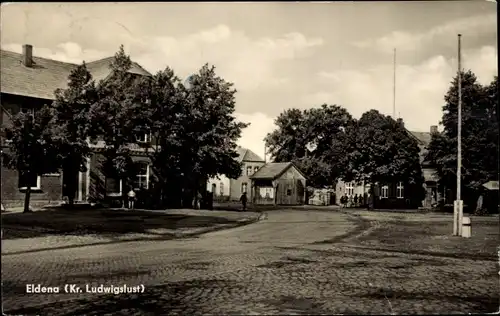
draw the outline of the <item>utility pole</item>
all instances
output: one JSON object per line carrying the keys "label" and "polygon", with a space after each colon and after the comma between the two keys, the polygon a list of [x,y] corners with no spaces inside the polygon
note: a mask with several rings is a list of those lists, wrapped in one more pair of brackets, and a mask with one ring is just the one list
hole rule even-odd
{"label": "utility pole", "polygon": [[457,78],[458,82],[458,107],[457,111],[458,116],[457,137],[457,185],[456,200],[454,204],[454,225],[453,234],[456,236],[461,236],[462,230],[463,206],[463,202],[461,199],[461,174],[462,160],[461,144],[462,110],[462,81],[461,71],[462,73],[461,64],[461,34],[458,34],[458,74]]}
{"label": "utility pole", "polygon": [[393,119],[396,119],[396,48],[394,48],[393,65]]}

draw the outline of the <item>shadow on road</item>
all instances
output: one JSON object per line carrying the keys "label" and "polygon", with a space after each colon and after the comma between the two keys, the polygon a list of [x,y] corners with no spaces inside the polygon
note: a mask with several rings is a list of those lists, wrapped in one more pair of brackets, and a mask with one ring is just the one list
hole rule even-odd
{"label": "shadow on road", "polygon": [[144,212],[138,211],[102,209],[94,210],[72,210],[58,209],[28,213],[18,213],[2,214],[3,239],[10,239],[29,238],[49,235],[72,235],[93,234],[107,236],[114,236],[122,234],[139,233],[162,235],[172,235],[172,230],[190,228],[209,227],[222,224],[236,224],[237,222],[223,217],[211,216],[193,216],[176,214]]}

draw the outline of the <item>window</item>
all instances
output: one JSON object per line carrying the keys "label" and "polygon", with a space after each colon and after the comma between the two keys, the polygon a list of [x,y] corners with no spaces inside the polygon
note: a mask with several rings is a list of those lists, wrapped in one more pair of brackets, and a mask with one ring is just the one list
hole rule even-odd
{"label": "window", "polygon": [[291,196],[292,194],[292,190],[291,189],[287,189],[287,196]]}
{"label": "window", "polygon": [[389,189],[387,185],[383,185],[385,186],[382,186],[381,191],[381,198],[388,198],[388,193]]}
{"label": "window", "polygon": [[137,171],[135,179],[133,186],[134,186],[134,189],[139,189],[143,188],[148,189],[149,187],[149,164],[143,162],[136,164],[137,168]]}
{"label": "window", "polygon": [[354,193],[354,184],[351,182],[345,184],[345,194],[348,196],[352,196]]}
{"label": "window", "polygon": [[219,185],[220,189],[220,196],[224,196],[224,183],[222,182],[220,182],[220,187]]}
{"label": "window", "polygon": [[273,188],[266,188],[265,191],[265,197],[268,198],[273,199],[274,197],[274,192]]}
{"label": "window", "polygon": [[243,193],[247,192],[247,183],[245,182],[246,183],[242,183],[241,189],[241,193]]}
{"label": "window", "polygon": [[109,196],[121,196],[122,194],[122,180],[117,178],[107,177],[105,181],[106,191],[106,195]]}
{"label": "window", "polygon": [[400,199],[404,198],[404,189],[403,182],[399,182],[397,185],[396,192],[397,198]]}
{"label": "window", "polygon": [[256,166],[255,168],[254,166],[254,173],[258,171],[259,169],[260,168]]}
{"label": "window", "polygon": [[273,188],[267,187],[261,187],[259,190],[260,197],[262,198],[269,199],[274,199]]}
{"label": "window", "polygon": [[20,172],[19,175],[18,188],[21,190],[26,190],[28,186],[33,190],[40,190],[41,188],[41,177],[37,176],[32,173],[24,172]]}
{"label": "window", "polygon": [[140,133],[136,135],[136,138],[137,142],[142,143],[146,143],[150,141],[151,139],[151,134],[149,133]]}
{"label": "window", "polygon": [[252,167],[251,166],[247,166],[246,173],[247,176],[250,176],[252,173]]}

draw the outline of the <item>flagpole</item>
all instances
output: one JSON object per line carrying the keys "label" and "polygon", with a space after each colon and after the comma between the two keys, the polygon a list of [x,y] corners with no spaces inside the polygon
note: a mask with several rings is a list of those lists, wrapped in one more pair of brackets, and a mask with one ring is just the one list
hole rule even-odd
{"label": "flagpole", "polygon": [[453,234],[460,236],[462,235],[463,203],[461,199],[461,183],[462,151],[462,111],[462,82],[461,55],[461,34],[458,34],[458,73],[457,77],[458,83],[458,107],[457,112],[458,116],[457,137],[457,182],[456,195],[457,195],[454,207],[454,229]]}
{"label": "flagpole", "polygon": [[393,63],[393,119],[396,119],[396,48],[394,48]]}

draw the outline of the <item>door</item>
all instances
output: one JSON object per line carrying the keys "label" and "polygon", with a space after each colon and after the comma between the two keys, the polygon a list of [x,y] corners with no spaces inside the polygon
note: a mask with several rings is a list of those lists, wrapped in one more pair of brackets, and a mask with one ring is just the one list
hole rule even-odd
{"label": "door", "polygon": [[303,184],[302,181],[298,180],[296,180],[296,202],[298,205],[302,205],[305,204],[304,201],[305,189]]}

